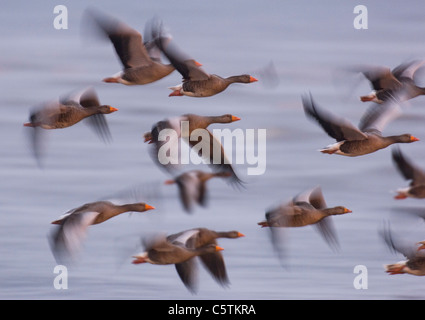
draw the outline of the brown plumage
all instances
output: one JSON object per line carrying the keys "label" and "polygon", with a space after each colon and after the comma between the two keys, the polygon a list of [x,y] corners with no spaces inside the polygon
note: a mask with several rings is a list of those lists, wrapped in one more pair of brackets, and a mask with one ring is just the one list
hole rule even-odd
{"label": "brown plumage", "polygon": [[155,208],[143,202],[137,203],[115,204],[110,201],[98,201],[85,204],[69,211],[58,219],[51,223],[60,226],[53,231],[50,237],[50,244],[53,253],[58,262],[65,259],[75,258],[75,254],[79,251],[86,234],[89,226],[102,223],[112,218],[125,212],[143,212],[149,210],[155,209]]}
{"label": "brown plumage", "polygon": [[[144,251],[133,256],[134,260],[131,262],[134,264],[148,263],[160,265],[167,265],[174,264],[179,275],[179,276],[187,288],[194,294],[194,287],[193,278],[196,271],[192,263],[186,263],[195,257],[207,254],[213,254],[224,249],[214,244],[208,244],[195,248],[187,247],[178,239],[170,240],[163,234],[159,234],[153,237],[143,239]],[[189,283],[187,279],[192,279]]]}
{"label": "brown plumage", "polygon": [[201,68],[199,64],[194,63],[194,60],[176,46],[174,42],[169,40],[163,36],[161,25],[157,24],[153,30],[155,42],[157,46],[164,54],[174,67],[183,76],[183,83],[170,88],[173,92],[168,96],[184,96],[182,95],[193,97],[209,97],[222,92],[227,89],[229,85],[236,83],[251,83],[259,80],[247,74],[231,76],[226,78],[213,74],[209,74]]}
{"label": "brown plumage", "polygon": [[165,181],[166,184],[177,184],[179,191],[180,199],[185,211],[191,213],[195,204],[205,207],[207,204],[208,197],[207,186],[206,184],[209,179],[216,177],[220,177],[224,178],[232,176],[230,172],[217,172],[215,173],[205,172],[201,170],[190,170],[192,171],[185,172],[172,179]]}
{"label": "brown plumage", "polygon": [[[244,237],[244,235],[236,230],[232,231],[216,231],[205,228],[196,228],[184,231],[168,236],[167,239],[170,242],[183,245],[188,248],[194,249],[206,246],[217,246],[217,239],[220,238],[234,239]],[[207,253],[198,256],[201,262],[216,282],[223,286],[228,286],[230,283],[227,273],[224,259],[220,251]],[[193,258],[181,263],[176,264],[176,269],[182,281],[190,291],[195,292],[196,290],[196,274],[194,271],[196,267],[194,258]]]}
{"label": "brown plumage", "polygon": [[[230,114],[218,116],[204,116],[192,114],[186,114],[179,117],[166,119],[155,124],[152,128],[150,133],[144,133],[144,141],[154,145],[151,155],[154,161],[161,167],[173,174],[176,170],[176,165],[180,164],[180,159],[168,159],[173,157],[161,158],[163,148],[167,147],[180,149],[180,145],[181,139],[188,143],[191,148],[195,147],[199,148],[199,156],[216,172],[226,172],[231,174],[231,181],[240,186],[242,182],[237,176],[230,162],[227,158],[222,145],[212,134],[207,128],[210,125],[216,123],[232,123],[241,119]],[[170,129],[176,134],[165,142],[158,138],[163,129]],[[204,134],[195,141],[190,138],[193,132],[198,129]],[[214,155],[218,155],[220,160],[218,163],[214,163]],[[186,132],[181,132],[182,126],[188,124]]]}
{"label": "brown plumage", "polygon": [[425,198],[425,172],[421,169],[413,164],[410,159],[409,159],[404,156],[399,148],[393,148],[392,153],[392,157],[393,161],[401,175],[407,180],[410,180],[410,185],[406,188],[401,188],[397,190],[398,193],[395,197],[395,199],[399,199],[412,198],[421,199]]}
{"label": "brown plumage", "polygon": [[320,150],[323,153],[336,154],[353,157],[368,154],[387,147],[395,143],[410,143],[420,140],[410,134],[405,134],[393,136],[382,136],[382,130],[388,123],[400,115],[401,111],[398,103],[394,100],[389,100],[383,105],[374,105],[369,108],[363,116],[361,120],[358,128],[351,124],[348,120],[341,118],[335,116],[329,112],[319,108],[310,95],[309,97],[305,96],[302,98],[304,110],[307,117],[317,122],[329,136],[335,139],[338,142]]}
{"label": "brown plumage", "polygon": [[[102,81],[110,83],[120,83],[126,85],[145,85],[159,80],[167,76],[175,70],[174,65],[162,63],[159,51],[154,42],[150,37],[151,31],[145,31],[144,42],[142,36],[139,32],[120,21],[112,17],[106,15],[96,10],[91,9],[87,11],[87,15],[95,24],[103,36],[109,39],[113,45],[116,53],[122,64],[123,70],[114,76],[106,78]],[[147,22],[146,27],[149,30],[151,22]],[[169,36],[163,41],[169,41],[171,36]]]}
{"label": "brown plumage", "polygon": [[392,70],[390,68],[381,66],[367,66],[357,67],[356,70],[359,70],[369,81],[373,90],[369,95],[361,96],[360,99],[363,102],[372,101],[380,104],[390,99],[396,98],[400,101],[405,101],[421,95],[425,95],[425,88],[417,86],[415,83],[414,78],[416,71],[423,66],[425,60],[417,60],[401,64]]}
{"label": "brown plumage", "polygon": [[384,265],[385,271],[391,275],[400,274],[405,274],[405,273],[417,276],[425,276],[425,252],[422,250],[425,249],[425,241],[420,241],[416,243],[416,246],[404,239],[399,238],[394,236],[389,227],[390,226],[385,226],[380,232],[381,236],[390,250],[394,253],[400,253],[404,256],[406,260],[400,261],[392,264],[388,264]]}
{"label": "brown plumage", "polygon": [[34,108],[30,114],[30,122],[24,123],[24,126],[31,127],[40,127],[44,129],[57,129],[66,128],[74,125],[84,119],[91,117],[94,119],[92,124],[96,129],[105,139],[110,136],[109,130],[103,115],[117,111],[117,109],[108,105],[101,105],[97,95],[93,88],[88,88],[83,90],[60,98],[59,101],[54,101],[44,104],[39,108]]}
{"label": "brown plumage", "polygon": [[339,246],[335,231],[330,217],[334,215],[339,215],[349,213],[352,211],[342,206],[330,207],[327,206],[320,186],[299,194],[290,201],[274,209],[267,211],[265,215],[266,220],[257,223],[262,227],[270,227],[272,234],[272,239],[275,249],[279,250],[278,236],[275,232],[274,228],[299,227],[310,225],[316,226],[319,232],[331,247],[336,248]]}
{"label": "brown plumage", "polygon": [[34,155],[40,166],[43,147],[42,132],[45,128],[46,130],[67,128],[72,126],[83,120],[85,120],[101,139],[106,142],[111,141],[111,135],[108,124],[104,115],[117,111],[119,109],[106,105],[101,105],[96,91],[90,87],[61,97],[56,101],[52,101],[45,103],[38,107],[34,108],[30,111],[29,122],[24,123],[24,126],[32,128],[30,135],[31,143]]}

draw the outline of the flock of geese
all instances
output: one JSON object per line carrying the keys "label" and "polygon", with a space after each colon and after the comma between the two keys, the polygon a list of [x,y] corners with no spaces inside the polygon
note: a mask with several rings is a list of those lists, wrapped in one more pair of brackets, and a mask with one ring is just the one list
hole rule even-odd
{"label": "flock of geese", "polygon": [[[221,93],[234,83],[252,83],[258,80],[247,74],[224,78],[214,74],[207,73],[200,64],[177,46],[158,19],[153,19],[146,24],[144,36],[126,24],[97,10],[89,9],[85,15],[85,19],[102,39],[110,41],[122,65],[122,70],[102,80],[107,83],[116,83],[126,85],[143,85],[157,81],[176,71],[182,75],[182,83],[171,88],[170,96],[208,97]],[[362,73],[370,82],[373,90],[370,94],[361,97],[361,101],[372,103],[363,116],[358,127],[318,106],[311,94],[301,97],[306,117],[317,123],[336,142],[320,150],[323,153],[354,157],[372,153],[394,144],[414,142],[420,140],[409,133],[386,137],[382,133],[385,126],[401,114],[403,102],[425,94],[425,89],[417,86],[412,78],[425,61],[413,61],[401,65],[393,70],[385,67],[367,66],[356,67],[354,71]],[[219,238],[235,239],[245,236],[237,231],[216,231],[205,228],[195,228],[167,236],[163,234],[143,239],[144,251],[134,255],[133,264],[147,263],[165,265],[174,264],[180,279],[191,292],[195,293],[197,280],[194,271],[197,257],[216,281],[223,286],[230,284],[220,246],[216,243]],[[187,114],[178,117],[165,119],[153,124],[151,130],[144,133],[144,142],[148,143],[153,162],[173,177],[165,183],[177,185],[183,208],[190,214],[197,205],[206,206],[207,182],[213,178],[222,178],[241,188],[245,184],[237,175],[231,164],[227,163],[225,153],[220,143],[213,143],[214,137],[208,130],[211,139],[209,157],[213,155],[214,148],[220,148],[221,162],[217,164],[209,160],[211,171],[193,170],[177,174],[178,168],[172,165],[164,165],[158,161],[158,152],[164,142],[158,138],[162,129],[173,129],[178,133],[179,143],[185,139],[179,129],[181,121],[189,121],[189,134],[197,129],[207,130],[208,126],[217,123],[226,124],[241,120],[234,115],[206,116]],[[30,111],[29,121],[23,125],[31,128],[34,156],[42,166],[41,132],[46,129],[68,128],[83,120],[87,121],[104,141],[109,141],[111,136],[105,116],[119,110],[101,102],[96,92],[92,87],[66,95],[55,101],[44,104]],[[272,242],[278,254],[282,254],[280,232],[288,227],[315,226],[330,246],[337,249],[338,243],[330,216],[346,214],[352,211],[342,206],[328,207],[319,186],[298,194],[289,202],[266,212],[264,220],[257,224],[269,228]],[[108,200],[103,200],[85,204],[69,211],[51,223],[57,225],[49,238],[52,252],[58,262],[68,261],[78,253],[85,238],[89,226],[102,223],[124,212],[143,212],[156,209],[144,202],[118,204]],[[425,173],[401,153],[400,149],[394,148],[392,153],[394,161],[403,176],[411,182],[409,187],[399,189],[396,198],[425,198]],[[416,250],[407,250],[398,245],[390,231],[386,229],[383,236],[390,247],[405,255],[408,260],[385,266],[389,274],[409,273],[416,275],[425,275],[424,240]],[[168,59],[168,64],[161,61],[163,55]],[[191,147],[198,142],[187,141]]]}

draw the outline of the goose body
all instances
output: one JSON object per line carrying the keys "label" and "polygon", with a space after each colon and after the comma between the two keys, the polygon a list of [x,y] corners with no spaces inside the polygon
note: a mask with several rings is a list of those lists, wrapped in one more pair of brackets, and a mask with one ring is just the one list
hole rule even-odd
{"label": "goose body", "polygon": [[[165,169],[171,173],[175,172],[180,159],[173,159],[174,164],[171,163],[163,164],[167,162],[159,159],[162,149],[166,143],[174,147],[179,148],[182,139],[192,148],[202,143],[202,148],[199,148],[199,156],[206,161],[215,172],[225,172],[231,174],[231,181],[237,184],[241,184],[241,180],[238,177],[226,155],[222,144],[212,134],[206,127],[214,123],[232,123],[241,119],[230,114],[218,116],[204,116],[193,114],[186,114],[181,116],[163,120],[154,124],[150,132],[144,134],[145,141],[155,145],[151,154],[153,159],[160,167]],[[162,141],[159,138],[160,132],[165,129],[170,129],[177,133],[170,138],[176,140]],[[202,137],[195,141],[189,139],[194,131],[200,128],[208,138],[205,142]],[[188,131],[182,134],[181,130],[182,122],[188,122]],[[214,158],[214,155],[220,155],[220,161]],[[208,150],[205,154],[201,150]],[[210,144],[206,145],[207,141]]]}
{"label": "goose body", "polygon": [[390,264],[385,264],[384,266],[385,272],[391,275],[402,274],[409,274],[417,276],[425,276],[425,253],[423,250],[425,247],[425,241],[420,241],[416,243],[416,245],[413,244],[404,239],[399,238],[394,236],[389,228],[386,228],[381,231],[381,235],[390,250],[394,253],[398,253],[403,255],[406,259]]}
{"label": "goose body", "polygon": [[382,131],[386,124],[402,114],[397,101],[389,100],[383,105],[374,105],[369,108],[363,116],[361,120],[358,128],[351,124],[348,120],[336,116],[329,112],[318,107],[311,97],[303,96],[303,102],[304,111],[307,117],[317,122],[330,137],[334,138],[337,142],[319,150],[323,153],[340,155],[353,157],[360,156],[372,153],[396,143],[410,143],[420,140],[410,134],[404,134],[393,136],[383,136]]}
{"label": "goose body", "polygon": [[108,114],[119,110],[108,105],[101,105],[98,98],[97,94],[93,88],[87,88],[81,91],[61,97],[58,101],[54,101],[44,104],[39,108],[34,108],[30,114],[30,122],[24,123],[24,126],[29,127],[40,127],[44,129],[57,129],[66,128],[74,125],[84,119],[91,117],[92,122],[91,124],[100,132],[110,132],[104,119],[104,114]]}
{"label": "goose body", "polygon": [[205,172],[201,170],[191,170],[183,173],[173,179],[168,180],[164,183],[169,184],[177,184],[179,190],[180,198],[182,204],[184,208],[188,213],[192,212],[195,204],[197,204],[205,207],[207,204],[208,195],[207,188],[207,181],[215,177],[229,177],[231,174],[228,172],[217,172],[215,173]]}
{"label": "goose body", "polygon": [[179,48],[172,41],[168,41],[166,37],[162,36],[162,29],[157,27],[154,32],[156,36],[155,41],[156,45],[164,54],[177,71],[181,74],[183,79],[182,83],[169,88],[173,91],[169,96],[209,97],[213,96],[226,90],[228,86],[234,83],[242,83],[246,84],[258,81],[257,79],[247,74],[237,75],[224,78],[217,75],[208,73],[202,69],[200,64],[190,57]]}
{"label": "goose body", "polygon": [[[272,233],[275,232],[274,228],[301,227],[312,225],[316,226],[319,232],[328,244],[334,247],[339,245],[334,228],[332,223],[331,216],[345,214],[352,211],[342,206],[330,207],[327,206],[320,187],[316,187],[297,195],[290,201],[268,211],[265,214],[266,220],[257,223],[262,227],[270,227]],[[271,238],[275,241],[280,241],[276,238]]]}
{"label": "goose body", "polygon": [[[170,64],[165,64],[161,61],[160,52],[156,46],[154,41],[151,37],[151,33],[147,30],[144,37],[136,30],[130,27],[126,24],[112,17],[106,15],[98,11],[90,10],[88,12],[90,17],[95,23],[97,27],[101,32],[102,36],[106,38],[111,42],[120,61],[123,69],[114,75],[103,79],[104,82],[111,83],[120,83],[126,85],[145,85],[159,80],[167,76],[175,70],[174,66]],[[167,35],[164,41],[169,41],[172,37]],[[146,30],[150,29],[149,21],[146,25]]]}
{"label": "goose body", "polygon": [[184,285],[194,294],[196,291],[196,274],[197,270],[193,258],[211,255],[214,257],[224,248],[218,246],[213,242],[206,243],[198,247],[186,245],[186,240],[199,232],[195,230],[184,232],[166,237],[164,234],[160,234],[153,237],[143,239],[145,250],[133,256],[134,260],[131,263],[136,264],[148,263],[156,265],[169,265],[174,264],[177,272]]}
{"label": "goose body", "polygon": [[425,88],[417,86],[414,80],[415,73],[419,68],[423,67],[425,60],[417,60],[401,64],[392,70],[390,68],[382,66],[365,66],[358,68],[370,83],[373,90],[370,94],[359,97],[362,102],[372,101],[381,104],[388,100],[397,97],[399,102],[406,101],[425,94]]}
{"label": "goose body", "polygon": [[86,236],[87,230],[89,226],[99,224],[125,212],[135,211],[142,212],[153,209],[153,207],[143,202],[137,203],[116,204],[110,201],[97,201],[95,202],[87,203],[79,207],[72,209],[51,223],[58,226],[50,236],[50,243],[52,251],[55,257],[59,261],[63,259],[73,258],[80,248]]}
{"label": "goose body", "polygon": [[[205,228],[194,228],[168,236],[167,239],[171,243],[183,245],[185,247],[193,249],[201,248],[207,246],[217,246],[217,239],[221,238],[234,239],[245,236],[243,234],[237,231],[216,231]],[[208,271],[215,281],[221,285],[226,286],[230,284],[225,265],[224,259],[220,251],[216,251],[199,255],[198,257],[202,264]],[[182,263],[176,264],[176,269],[182,281],[190,291],[195,292],[196,290],[196,273],[192,271],[195,270],[195,259],[190,259]]]}

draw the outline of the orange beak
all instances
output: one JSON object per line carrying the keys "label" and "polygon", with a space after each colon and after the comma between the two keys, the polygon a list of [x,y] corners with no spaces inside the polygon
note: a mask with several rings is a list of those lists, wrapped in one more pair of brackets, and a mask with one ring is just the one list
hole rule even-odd
{"label": "orange beak", "polygon": [[201,67],[203,65],[197,61],[195,61],[195,65],[198,67]]}
{"label": "orange beak", "polygon": [[217,246],[215,247],[216,249],[216,251],[220,251],[225,250],[221,247]]}
{"label": "orange beak", "polygon": [[245,235],[239,232],[237,233],[238,237],[244,237]]}
{"label": "orange beak", "polygon": [[346,208],[344,209],[344,213],[352,213],[352,211]]}
{"label": "orange beak", "polygon": [[259,80],[251,76],[250,77],[250,82],[255,82]]}
{"label": "orange beak", "polygon": [[411,140],[412,142],[417,141],[419,141],[419,139],[413,136],[411,136]]}
{"label": "orange beak", "polygon": [[232,122],[241,120],[241,118],[237,117],[232,115]]}
{"label": "orange beak", "polygon": [[118,109],[113,107],[110,107],[110,112],[114,112],[119,110]]}
{"label": "orange beak", "polygon": [[145,204],[145,210],[152,210],[156,208],[147,204]]}

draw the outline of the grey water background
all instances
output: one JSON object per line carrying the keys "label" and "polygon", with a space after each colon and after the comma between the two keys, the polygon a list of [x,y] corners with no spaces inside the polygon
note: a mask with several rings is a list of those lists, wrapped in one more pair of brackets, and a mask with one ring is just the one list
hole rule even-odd
{"label": "grey water background", "polygon": [[[0,104],[1,108],[0,127],[0,299],[265,299],[424,299],[424,278],[407,275],[388,276],[382,265],[402,260],[403,256],[389,252],[378,233],[384,221],[390,219],[393,231],[413,243],[425,238],[423,220],[407,214],[405,208],[422,208],[423,200],[393,200],[394,190],[407,185],[392,164],[390,148],[363,157],[349,158],[321,154],[316,150],[332,142],[319,126],[307,120],[302,109],[301,94],[311,91],[319,104],[357,124],[366,106],[357,97],[370,91],[368,83],[355,74],[337,72],[342,68],[358,63],[379,64],[394,67],[403,61],[425,57],[424,4],[419,1],[241,1],[165,1],[3,1],[0,13]],[[176,188],[162,184],[168,177],[152,163],[142,136],[157,120],[190,112],[205,115],[234,114],[243,120],[226,126],[231,129],[267,129],[267,169],[263,176],[247,176],[248,164],[237,165],[236,170],[247,183],[246,190],[236,190],[221,180],[209,181],[210,200],[208,208],[199,208],[190,216],[182,210]],[[83,41],[80,21],[89,4],[114,15],[142,32],[146,20],[156,15],[162,19],[178,43],[210,72],[225,76],[250,73],[261,81],[252,84],[231,86],[224,93],[208,98],[168,97],[168,87],[179,83],[182,77],[176,72],[153,84],[133,87],[102,83],[101,79],[119,71],[122,67],[109,43]],[[234,240],[220,239],[231,283],[227,289],[217,285],[203,269],[199,268],[199,293],[191,295],[182,284],[173,266],[133,265],[131,259],[142,236],[157,232],[172,233],[198,226],[219,230],[238,230],[247,236]],[[145,190],[147,202],[158,209],[145,213],[123,214],[100,225],[90,227],[78,265],[68,268],[68,290],[56,290],[53,286],[55,262],[47,241],[51,221],[70,209],[135,185]],[[84,123],[47,133],[44,169],[38,167],[32,155],[24,123],[32,106],[85,86],[94,86],[102,102],[117,107],[119,111],[106,117],[114,140],[105,145]],[[333,252],[311,226],[287,230],[288,267],[283,269],[272,249],[268,232],[257,225],[267,209],[289,199],[297,193],[317,185],[322,187],[328,206],[344,205],[354,212],[333,219],[341,246],[340,252]],[[385,128],[385,134],[412,133],[423,141],[401,146],[403,152],[420,166],[425,167],[425,99],[420,97],[407,104],[404,115]],[[68,7],[68,30],[55,30],[53,9],[58,3]],[[355,30],[353,8],[359,4],[367,5],[368,30]],[[367,269],[368,289],[359,290],[353,286],[355,265],[364,265]],[[269,84],[262,71],[272,61],[280,81]],[[422,72],[417,83],[425,85],[425,76]]]}

